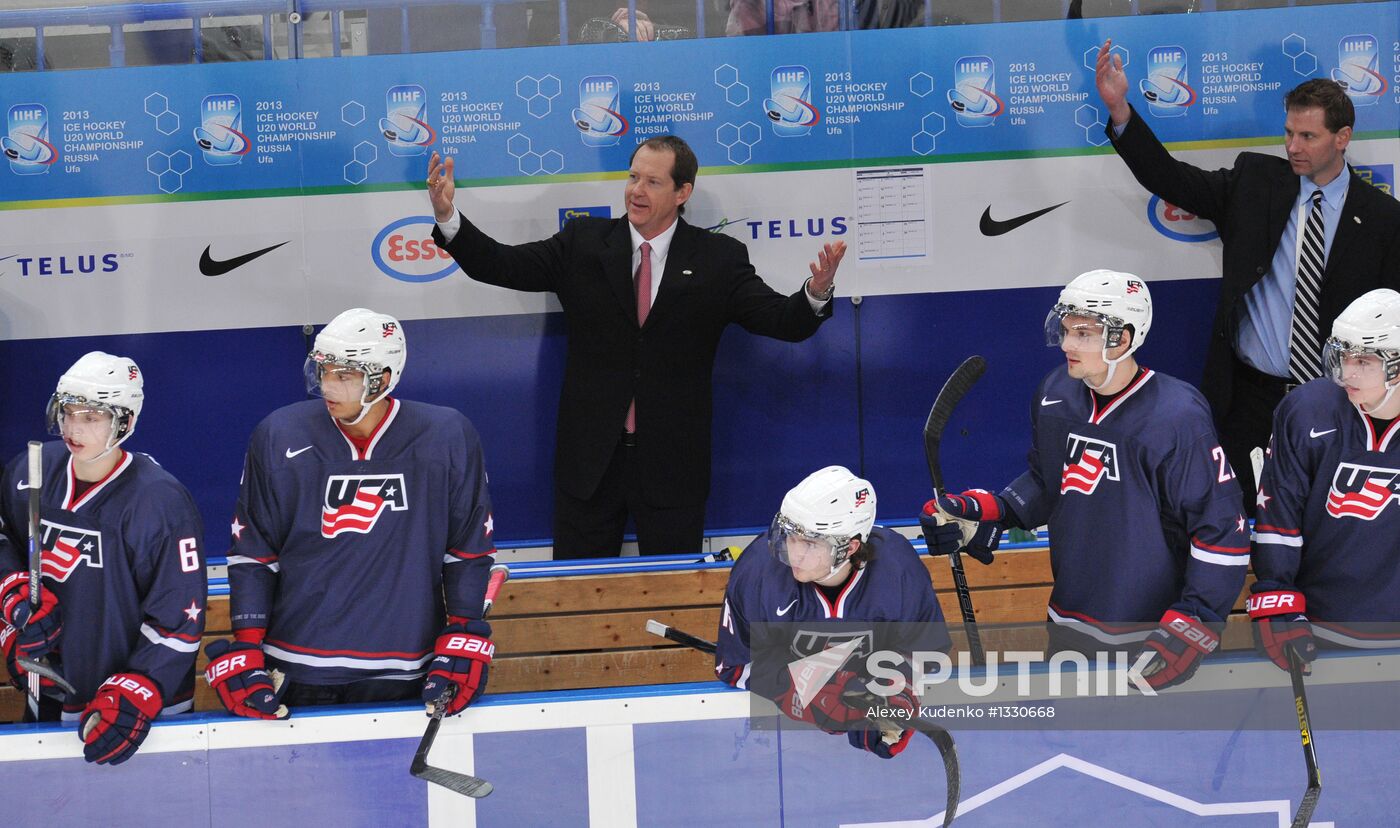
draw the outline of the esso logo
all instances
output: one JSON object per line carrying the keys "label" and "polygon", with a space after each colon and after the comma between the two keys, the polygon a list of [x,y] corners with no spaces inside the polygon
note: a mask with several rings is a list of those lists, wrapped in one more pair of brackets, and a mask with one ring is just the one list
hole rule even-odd
{"label": "esso logo", "polygon": [[1213,222],[1201,218],[1154,195],[1148,202],[1147,213],[1150,224],[1161,234],[1172,240],[1190,243],[1206,242],[1216,239],[1219,235]]}
{"label": "esso logo", "polygon": [[374,263],[384,273],[394,279],[414,283],[433,282],[449,275],[458,268],[450,255],[431,240],[431,232],[436,223],[431,216],[411,216],[391,223],[377,234],[372,244],[371,253]]}

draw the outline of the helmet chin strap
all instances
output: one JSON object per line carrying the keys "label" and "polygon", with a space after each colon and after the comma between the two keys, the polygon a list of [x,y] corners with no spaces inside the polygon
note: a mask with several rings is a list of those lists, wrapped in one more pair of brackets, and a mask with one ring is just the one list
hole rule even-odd
{"label": "helmet chin strap", "polygon": [[1381,410],[1390,402],[1400,384],[1400,380],[1395,383],[1390,383],[1386,385],[1387,390],[1381,401],[1374,406],[1368,409],[1362,404],[1357,407],[1364,413],[1371,416],[1375,416],[1374,412]]}
{"label": "helmet chin strap", "polygon": [[[827,574],[821,578],[817,579],[816,583],[826,586],[830,586],[834,585],[844,578],[847,570],[851,563],[848,556],[839,563],[832,566]],[[835,577],[839,574],[840,578]]]}
{"label": "helmet chin strap", "polygon": [[360,411],[353,419],[345,420],[347,419],[336,418],[339,423],[346,426],[353,426],[359,424],[367,415],[375,403],[379,402],[386,394],[382,393],[372,403],[368,398],[368,388],[365,388],[359,401],[361,406]]}

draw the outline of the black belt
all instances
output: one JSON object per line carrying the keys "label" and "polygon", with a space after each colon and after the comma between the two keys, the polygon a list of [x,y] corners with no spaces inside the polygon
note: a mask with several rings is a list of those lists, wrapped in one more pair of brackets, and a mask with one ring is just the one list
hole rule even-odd
{"label": "black belt", "polygon": [[636,447],[636,432],[631,432],[623,431],[621,442],[624,447]]}
{"label": "black belt", "polygon": [[1249,365],[1236,357],[1235,364],[1236,376],[1242,381],[1257,388],[1271,392],[1281,397],[1300,385],[1289,378],[1277,377],[1263,372]]}

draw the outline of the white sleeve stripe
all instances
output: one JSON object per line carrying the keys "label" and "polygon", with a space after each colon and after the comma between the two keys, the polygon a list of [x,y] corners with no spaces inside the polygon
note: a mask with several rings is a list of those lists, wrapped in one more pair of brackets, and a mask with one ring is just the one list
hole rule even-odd
{"label": "white sleeve stripe", "polygon": [[1304,545],[1302,536],[1292,536],[1266,532],[1264,533],[1256,533],[1255,537],[1256,543],[1267,543],[1300,548]]}
{"label": "white sleeve stripe", "polygon": [[227,565],[231,566],[245,564],[254,564],[264,566],[274,572],[280,572],[280,562],[275,562],[268,564],[250,557],[238,555],[232,555],[227,557]]}
{"label": "white sleeve stripe", "polygon": [[751,663],[745,665],[735,686],[741,689],[747,690],[751,669]]}
{"label": "white sleeve stripe", "polygon": [[1217,553],[1204,550],[1192,545],[1191,550],[1191,557],[1206,563],[1228,566],[1247,566],[1250,561],[1250,554],[1240,554],[1234,555]]}
{"label": "white sleeve stripe", "polygon": [[199,648],[199,641],[188,642],[173,638],[163,636],[147,624],[142,624],[140,631],[151,642],[165,646],[178,652],[187,653],[196,653]]}

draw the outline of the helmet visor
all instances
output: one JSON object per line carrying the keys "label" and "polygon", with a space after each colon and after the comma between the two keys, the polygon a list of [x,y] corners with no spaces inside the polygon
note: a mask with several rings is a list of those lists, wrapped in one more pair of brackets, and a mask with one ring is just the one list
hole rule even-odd
{"label": "helmet visor", "polygon": [[782,563],[797,570],[828,572],[838,563],[838,554],[848,546],[849,539],[820,534],[806,530],[779,512],[774,518],[768,532],[768,542],[771,553]]}
{"label": "helmet visor", "polygon": [[1087,314],[1073,306],[1057,304],[1046,317],[1044,329],[1047,346],[1073,352],[1102,352],[1105,346],[1105,324],[1103,318],[1096,314]]}
{"label": "helmet visor", "polygon": [[367,378],[369,374],[364,364],[344,361],[318,351],[314,351],[308,356],[304,366],[304,374],[308,393],[335,402],[349,403],[360,402],[369,396]]}
{"label": "helmet visor", "polygon": [[100,452],[104,452],[118,441],[118,430],[125,421],[125,409],[118,410],[108,405],[90,402],[82,397],[65,393],[56,393],[51,397],[46,413],[49,434],[61,437],[71,445],[94,447]]}
{"label": "helmet visor", "polygon": [[1383,387],[1388,379],[1393,379],[1386,363],[1395,362],[1394,355],[1381,352],[1371,348],[1355,347],[1350,343],[1332,336],[1324,345],[1324,362],[1329,376],[1339,385],[1362,389]]}

